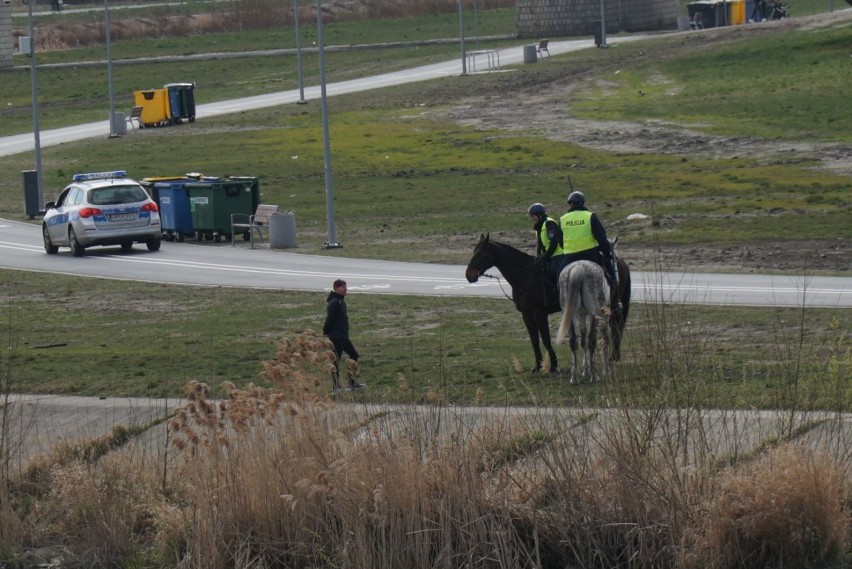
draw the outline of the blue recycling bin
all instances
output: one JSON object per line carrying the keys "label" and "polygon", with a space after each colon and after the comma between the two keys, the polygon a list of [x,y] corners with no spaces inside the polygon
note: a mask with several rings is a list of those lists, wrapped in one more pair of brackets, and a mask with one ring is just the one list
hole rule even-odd
{"label": "blue recycling bin", "polygon": [[183,241],[185,236],[194,234],[189,197],[186,184],[198,181],[188,179],[180,181],[155,183],[155,187],[158,191],[161,223],[164,236],[168,241]]}

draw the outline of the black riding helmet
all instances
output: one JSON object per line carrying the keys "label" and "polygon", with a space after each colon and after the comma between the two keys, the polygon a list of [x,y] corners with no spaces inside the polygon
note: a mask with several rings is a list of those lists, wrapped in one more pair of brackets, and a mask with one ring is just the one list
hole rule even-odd
{"label": "black riding helmet", "polygon": [[578,191],[573,191],[568,195],[567,201],[569,204],[583,206],[585,201],[585,197],[583,193]]}
{"label": "black riding helmet", "polygon": [[529,207],[528,211],[528,215],[532,216],[533,215],[546,215],[546,210],[543,204],[539,203],[534,203]]}

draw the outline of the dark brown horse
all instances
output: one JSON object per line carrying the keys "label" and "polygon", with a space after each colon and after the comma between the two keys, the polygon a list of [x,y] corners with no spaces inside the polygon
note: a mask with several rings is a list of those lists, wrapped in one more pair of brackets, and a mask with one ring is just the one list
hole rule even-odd
{"label": "dark brown horse", "polygon": [[[540,343],[543,344],[549,355],[551,372],[558,372],[558,359],[552,346],[548,321],[548,314],[561,311],[557,289],[551,286],[545,286],[540,272],[533,268],[533,257],[509,245],[490,240],[490,235],[482,235],[466,270],[466,277],[469,283],[477,282],[480,276],[493,267],[497,268],[512,288],[511,297],[522,317],[528,332],[535,356],[534,372],[541,371],[543,359]],[[620,344],[629,311],[630,295],[630,271],[626,264],[618,258],[617,264],[619,273],[619,291],[623,309],[621,313],[610,318],[612,338],[611,358],[616,362],[620,357]]]}

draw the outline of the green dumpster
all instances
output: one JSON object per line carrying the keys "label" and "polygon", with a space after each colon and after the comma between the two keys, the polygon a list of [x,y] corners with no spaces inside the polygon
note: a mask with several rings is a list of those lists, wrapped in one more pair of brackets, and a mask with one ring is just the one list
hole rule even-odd
{"label": "green dumpster", "polygon": [[186,188],[189,196],[192,221],[197,241],[206,240],[221,241],[223,236],[227,239],[231,239],[231,218],[232,214],[252,215],[256,207],[256,203],[259,199],[257,192],[253,190],[253,184],[248,180],[238,180],[226,179],[219,182],[209,183],[187,184]]}
{"label": "green dumpster", "polygon": [[252,176],[227,176],[224,180],[231,182],[244,182],[251,185],[252,199],[252,214],[255,210],[260,203],[260,195],[259,178]]}

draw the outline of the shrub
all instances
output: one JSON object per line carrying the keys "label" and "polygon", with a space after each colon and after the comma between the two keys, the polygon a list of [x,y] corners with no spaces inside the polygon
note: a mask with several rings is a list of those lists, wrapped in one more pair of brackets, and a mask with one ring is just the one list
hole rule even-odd
{"label": "shrub", "polygon": [[812,567],[838,560],[844,551],[849,522],[846,480],[841,467],[823,455],[816,455],[804,447],[790,444],[774,449],[755,462],[724,472],[718,482],[718,491],[712,495],[699,535],[695,535],[694,547],[688,554],[688,566],[715,569],[766,567]]}

